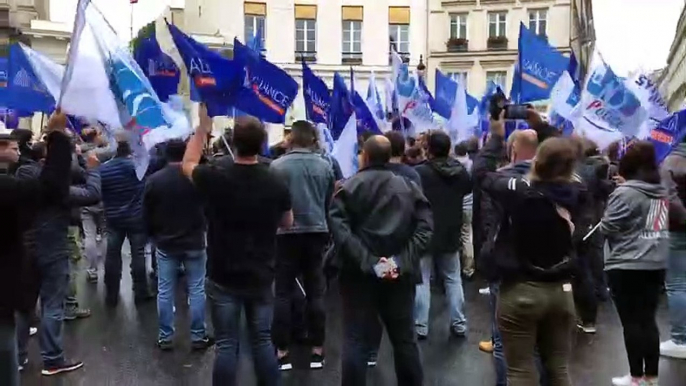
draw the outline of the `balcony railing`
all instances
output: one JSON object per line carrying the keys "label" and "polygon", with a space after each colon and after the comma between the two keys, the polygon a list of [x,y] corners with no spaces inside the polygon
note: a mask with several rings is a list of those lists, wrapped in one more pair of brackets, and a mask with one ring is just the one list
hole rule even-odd
{"label": "balcony railing", "polygon": [[308,62],[316,62],[316,58],[317,52],[315,51],[295,51],[295,57],[298,58],[303,61]]}
{"label": "balcony railing", "polygon": [[362,64],[363,60],[363,54],[360,52],[343,52],[342,55],[342,63],[345,64]]}
{"label": "balcony railing", "polygon": [[507,50],[508,48],[508,39],[504,36],[492,36],[488,38],[487,46],[489,50]]}
{"label": "balcony railing", "polygon": [[469,50],[468,43],[469,43],[467,39],[461,38],[450,38],[446,43],[446,47],[448,52],[465,52]]}

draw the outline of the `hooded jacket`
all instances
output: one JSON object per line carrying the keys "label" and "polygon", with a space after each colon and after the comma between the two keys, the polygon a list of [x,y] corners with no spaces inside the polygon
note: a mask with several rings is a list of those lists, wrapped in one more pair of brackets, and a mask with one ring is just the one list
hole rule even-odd
{"label": "hooded jacket", "polygon": [[673,237],[678,235],[686,239],[686,142],[678,145],[664,161],[661,166],[660,172],[663,184],[666,188],[670,199],[670,221],[669,228]]}
{"label": "hooded jacket", "polygon": [[606,270],[618,269],[635,270],[661,270],[666,268],[667,258],[669,251],[669,237],[668,233],[669,205],[666,189],[661,184],[653,184],[637,180],[630,180],[616,188],[610,197],[600,228],[606,237],[609,254],[606,250],[605,265]]}
{"label": "hooded jacket", "polygon": [[434,232],[429,249],[432,254],[451,253],[458,251],[461,245],[460,234],[462,223],[464,196],[472,192],[472,184],[470,176],[466,168],[456,160],[448,158],[431,159],[415,169],[421,177],[423,192],[431,205],[434,221]]}

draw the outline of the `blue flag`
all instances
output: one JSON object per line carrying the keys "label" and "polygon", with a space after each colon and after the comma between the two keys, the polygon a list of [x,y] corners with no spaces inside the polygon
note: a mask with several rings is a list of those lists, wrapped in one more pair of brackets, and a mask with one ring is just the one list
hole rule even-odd
{"label": "blue flag", "polygon": [[264,54],[265,50],[265,47],[263,47],[263,38],[261,33],[261,29],[257,28],[254,35],[250,37],[246,43],[247,46],[255,52],[262,58],[265,58]]}
{"label": "blue flag", "polygon": [[174,95],[178,93],[178,86],[180,78],[180,71],[171,58],[162,51],[154,35],[153,36],[142,39],[134,53],[134,58],[151,84],[161,101],[166,102],[170,95]]}
{"label": "blue flag", "polygon": [[206,104],[210,116],[225,116],[231,105],[230,97],[236,92],[241,72],[236,62],[229,60],[183,33],[176,27],[167,23],[171,35],[184,63],[193,87],[197,97]]}
{"label": "blue flag", "polygon": [[291,105],[298,93],[298,83],[289,75],[277,66],[264,59],[260,58],[253,50],[245,46],[234,38],[234,61],[242,70],[242,80],[239,84],[238,91],[231,95],[231,104],[237,108],[263,121],[274,123],[284,123],[287,110]]}
{"label": "blue flag", "polygon": [[[454,103],[457,90],[457,83],[449,77],[444,75],[440,70],[436,69],[435,76],[435,85],[436,93],[432,110],[445,119],[450,119]],[[472,113],[474,109],[479,107],[479,101],[471,95],[467,94],[467,101],[468,113]]]}
{"label": "blue flag", "polygon": [[334,74],[333,88],[329,114],[329,129],[334,140],[338,140],[350,118],[354,112],[351,95],[345,84],[344,79],[337,73]]}
{"label": "blue flag", "polygon": [[357,123],[357,127],[358,135],[368,131],[377,134],[382,134],[374,117],[365,101],[355,89],[354,84],[354,74],[351,66],[350,72],[351,76],[351,89],[350,93],[354,111],[356,115]]}
{"label": "blue flag", "polygon": [[0,93],[0,105],[10,108],[26,112],[42,112],[49,113],[54,110],[56,102],[54,98],[45,86],[37,76],[26,55],[18,43],[10,45],[10,52],[7,64],[4,92]]}
{"label": "blue flag", "polygon": [[675,146],[683,141],[686,136],[686,110],[682,110],[673,114],[659,124],[656,128],[652,130],[649,139],[654,145],[656,154],[657,162],[660,163],[666,158]]}
{"label": "blue flag", "polygon": [[549,99],[552,89],[562,74],[569,66],[569,59],[552,46],[548,42],[526,28],[524,24],[520,23],[519,48],[519,58],[515,70],[511,98],[519,103],[527,103],[533,101]]}
{"label": "blue flag", "polygon": [[302,64],[303,72],[303,93],[306,109],[307,119],[315,123],[322,123],[327,124],[329,107],[331,102],[331,94],[325,82],[315,75],[303,60]]}

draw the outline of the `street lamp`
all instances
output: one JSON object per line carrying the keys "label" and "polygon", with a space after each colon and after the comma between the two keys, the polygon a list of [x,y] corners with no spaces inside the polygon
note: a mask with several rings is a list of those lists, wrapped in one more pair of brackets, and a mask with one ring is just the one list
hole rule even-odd
{"label": "street lamp", "polygon": [[425,73],[426,67],[423,62],[423,55],[420,55],[420,59],[418,64],[416,68],[418,76],[422,79]]}

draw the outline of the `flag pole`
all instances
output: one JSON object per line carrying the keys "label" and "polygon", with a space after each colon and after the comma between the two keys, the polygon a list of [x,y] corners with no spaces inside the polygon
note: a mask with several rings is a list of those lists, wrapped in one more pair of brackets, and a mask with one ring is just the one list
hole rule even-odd
{"label": "flag pole", "polygon": [[134,3],[132,0],[130,3],[130,36],[132,41],[134,38],[134,29],[133,25],[134,15]]}

